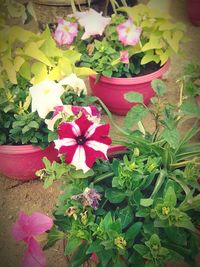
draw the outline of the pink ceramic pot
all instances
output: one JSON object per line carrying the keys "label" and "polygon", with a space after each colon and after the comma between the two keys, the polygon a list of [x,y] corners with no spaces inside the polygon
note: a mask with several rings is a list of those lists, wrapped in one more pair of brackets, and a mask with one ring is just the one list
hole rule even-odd
{"label": "pink ceramic pot", "polygon": [[161,77],[169,69],[170,61],[163,65],[160,69],[152,73],[142,76],[130,78],[111,78],[102,76],[98,82],[95,83],[96,75],[89,76],[89,80],[91,89],[93,94],[101,99],[110,111],[116,114],[121,115],[125,115],[135,103],[131,103],[124,99],[124,94],[130,92],[136,92],[142,94],[146,106],[149,103],[152,96],[154,96],[154,92],[151,86],[151,82],[153,79],[157,79]]}
{"label": "pink ceramic pot", "polygon": [[0,173],[10,178],[26,181],[38,178],[34,173],[38,170],[44,168],[44,165],[42,161],[43,157],[47,157],[51,161],[58,160],[58,153],[53,144],[52,144],[43,150],[41,148],[30,145],[0,145]]}
{"label": "pink ceramic pot", "polygon": [[187,14],[192,24],[197,25],[195,26],[200,26],[200,0],[187,0],[186,2],[186,6]]}

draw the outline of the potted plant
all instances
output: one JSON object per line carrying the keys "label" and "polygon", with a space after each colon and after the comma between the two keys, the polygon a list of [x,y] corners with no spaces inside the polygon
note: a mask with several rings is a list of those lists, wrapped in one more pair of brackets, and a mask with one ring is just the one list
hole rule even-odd
{"label": "potted plant", "polygon": [[[157,267],[164,266],[168,261],[177,262],[185,261],[193,267],[195,264],[195,256],[198,252],[199,234],[198,236],[200,207],[199,164],[200,150],[199,143],[190,143],[191,138],[199,131],[195,124],[181,136],[178,128],[187,118],[179,106],[175,106],[162,99],[166,88],[161,80],[156,80],[151,84],[157,95],[152,100],[154,104],[154,109],[150,109],[142,104],[132,107],[125,119],[124,130],[127,138],[117,141],[126,147],[117,151],[108,150],[111,140],[108,136],[109,126],[90,122],[83,113],[70,122],[60,122],[57,132],[59,137],[55,141],[56,147],[61,155],[61,162],[52,164],[44,158],[45,168],[37,173],[44,181],[45,187],[51,186],[54,180],[62,180],[62,191],[54,211],[54,222],[50,219],[51,225],[40,222],[38,228],[36,226],[39,220],[33,220],[24,232],[24,224],[40,214],[28,216],[21,213],[13,228],[13,235],[16,240],[23,240],[27,243],[28,249],[24,261],[24,267],[31,258],[45,266],[44,255],[38,243],[33,247],[32,243],[36,235],[48,230],[48,241],[44,248],[52,247],[58,239],[65,240],[64,253],[69,259],[70,266],[77,267],[89,260],[95,262],[95,266],[153,266]],[[155,123],[155,129],[150,133],[146,131],[141,122],[149,111]],[[127,97],[130,101],[138,100],[136,93],[129,93]],[[131,130],[133,124],[139,124],[138,130]],[[39,232],[40,225],[45,227]],[[30,231],[36,227],[37,231]]]}
{"label": "potted plant", "polygon": [[[36,178],[35,171],[39,169],[43,166],[42,159],[46,155],[51,161],[57,159],[57,152],[49,142],[53,140],[53,136],[48,129],[45,123],[45,118],[50,111],[53,111],[54,105],[65,104],[84,104],[86,93],[86,88],[83,80],[75,75],[84,75],[85,71],[90,71],[86,68],[77,68],[74,63],[79,59],[80,54],[74,51],[64,50],[57,48],[55,43],[48,28],[40,34],[36,34],[17,26],[10,27],[6,25],[1,25],[0,36],[2,45],[0,62],[1,66],[1,70],[0,85],[1,89],[0,114],[0,126],[1,130],[0,137],[0,153],[1,157],[0,168],[0,173],[10,177],[25,180]],[[17,165],[12,165],[14,160]]]}
{"label": "potted plant", "polygon": [[[112,112],[122,115],[126,114],[133,104],[128,103],[124,96],[125,92],[134,91],[143,95],[145,105],[147,105],[154,93],[150,85],[152,79],[160,77],[169,69],[169,60],[172,55],[179,52],[179,46],[184,37],[185,27],[182,23],[175,23],[169,15],[157,10],[141,4],[132,7],[122,7],[118,9],[118,13],[113,14],[111,17],[104,17],[99,13],[91,9],[84,12],[75,12],[73,16],[67,17],[66,20],[60,19],[54,34],[56,41],[62,45],[70,45],[80,52],[82,55],[79,62],[79,66],[87,66],[94,70],[98,74],[89,76],[90,85],[93,93],[101,99]],[[72,33],[73,32],[73,38],[68,37]],[[90,21],[94,22],[92,25]]]}

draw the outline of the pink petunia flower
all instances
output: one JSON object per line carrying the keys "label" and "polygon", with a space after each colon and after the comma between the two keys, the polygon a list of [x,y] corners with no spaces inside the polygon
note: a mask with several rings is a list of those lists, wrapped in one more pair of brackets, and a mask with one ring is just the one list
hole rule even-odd
{"label": "pink petunia flower", "polygon": [[102,16],[102,12],[100,13],[99,13],[93,9],[90,9],[84,12],[76,12],[75,15],[79,22],[81,26],[85,28],[85,32],[82,37],[83,40],[87,39],[91,36],[96,35],[102,35],[107,25],[110,23],[111,19],[111,18]]}
{"label": "pink petunia flower", "polygon": [[59,152],[61,154],[65,154],[65,158],[67,163],[75,166],[77,170],[81,169],[84,173],[88,171],[93,165],[96,159],[99,158],[107,159],[107,152],[108,148],[111,143],[111,139],[108,137],[109,129],[109,124],[105,124],[105,125],[94,123],[87,119],[84,113],[82,113],[81,117],[77,119],[72,122],[64,122],[60,124],[57,132],[59,136],[59,139],[54,141],[55,147]]}
{"label": "pink petunia flower", "polygon": [[129,64],[129,54],[127,50],[123,51],[120,51],[120,60],[122,63]]}
{"label": "pink petunia flower", "polygon": [[47,125],[49,130],[54,131],[54,126],[56,122],[59,119],[63,119],[65,122],[66,120],[66,119],[72,116],[76,116],[77,117],[81,116],[82,113],[84,113],[89,120],[93,122],[98,123],[100,122],[101,114],[97,108],[96,106],[92,106],[84,107],[68,105],[65,105],[61,106],[57,106],[53,109],[55,110],[53,114],[51,119],[46,119],[45,122]]}
{"label": "pink petunia flower", "polygon": [[44,267],[46,262],[44,254],[40,246],[34,237],[35,237],[42,234],[48,230],[53,226],[53,220],[47,216],[37,212],[31,213],[33,214],[29,216],[22,212],[20,212],[18,218],[16,222],[12,227],[12,232],[13,238],[17,241],[23,240],[27,245],[27,250],[23,258],[22,265],[22,267]]}
{"label": "pink petunia flower", "polygon": [[59,19],[57,28],[56,29],[54,35],[55,40],[57,41],[59,45],[70,45],[73,41],[74,39],[77,35],[78,31],[78,27],[77,23],[70,22],[63,19]]}
{"label": "pink petunia flower", "polygon": [[71,199],[76,200],[81,200],[82,203],[84,207],[90,206],[91,207],[94,209],[97,209],[99,204],[100,199],[101,201],[101,196],[95,189],[91,188],[87,188],[89,187],[85,188],[84,192],[80,194],[76,195],[73,195],[71,198]]}
{"label": "pink petunia flower", "polygon": [[138,43],[140,39],[140,35],[142,30],[140,27],[136,27],[133,23],[131,18],[127,18],[129,19],[125,21],[126,22],[120,24],[117,26],[117,30],[119,37],[119,41],[123,43],[125,45],[133,45],[133,46],[137,44]]}

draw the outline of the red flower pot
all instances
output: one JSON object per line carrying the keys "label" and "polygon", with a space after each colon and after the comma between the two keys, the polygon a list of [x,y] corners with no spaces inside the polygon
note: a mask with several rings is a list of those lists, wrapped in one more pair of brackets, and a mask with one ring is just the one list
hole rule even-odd
{"label": "red flower pot", "polygon": [[10,178],[26,181],[38,178],[34,173],[38,170],[44,168],[44,165],[42,161],[43,157],[47,157],[51,161],[58,160],[58,153],[53,144],[50,145],[43,150],[41,148],[30,145],[0,145],[0,173]]}
{"label": "red flower pot", "polygon": [[89,80],[91,89],[93,94],[101,99],[110,111],[116,114],[121,115],[125,115],[129,111],[132,106],[136,105],[136,103],[131,103],[124,99],[124,94],[130,92],[136,92],[142,94],[146,106],[149,103],[152,96],[154,96],[154,92],[151,86],[151,81],[155,79],[159,78],[169,69],[170,61],[163,65],[160,69],[152,73],[145,75],[137,77],[129,78],[111,78],[102,76],[98,82],[95,83],[96,75],[89,76]]}
{"label": "red flower pot", "polygon": [[199,26],[200,26],[200,0],[187,0],[186,2],[186,6],[187,14],[190,20],[194,25]]}

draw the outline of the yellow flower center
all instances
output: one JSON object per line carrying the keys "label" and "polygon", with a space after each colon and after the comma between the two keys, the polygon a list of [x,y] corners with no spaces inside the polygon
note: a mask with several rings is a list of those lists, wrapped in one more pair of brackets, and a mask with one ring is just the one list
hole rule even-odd
{"label": "yellow flower center", "polygon": [[64,27],[63,27],[66,32],[70,31],[69,30],[69,27],[65,25]]}
{"label": "yellow flower center", "polygon": [[119,236],[120,237],[115,238],[114,242],[117,247],[121,249],[125,249],[126,245],[127,244],[125,239],[123,237]]}
{"label": "yellow flower center", "polygon": [[170,211],[170,208],[168,207],[163,207],[162,210],[162,214],[164,215],[168,215]]}
{"label": "yellow flower center", "polygon": [[45,88],[43,91],[43,92],[45,95],[49,94],[50,90],[49,88]]}
{"label": "yellow flower center", "polygon": [[131,31],[131,27],[127,27],[126,32],[127,34]]}

